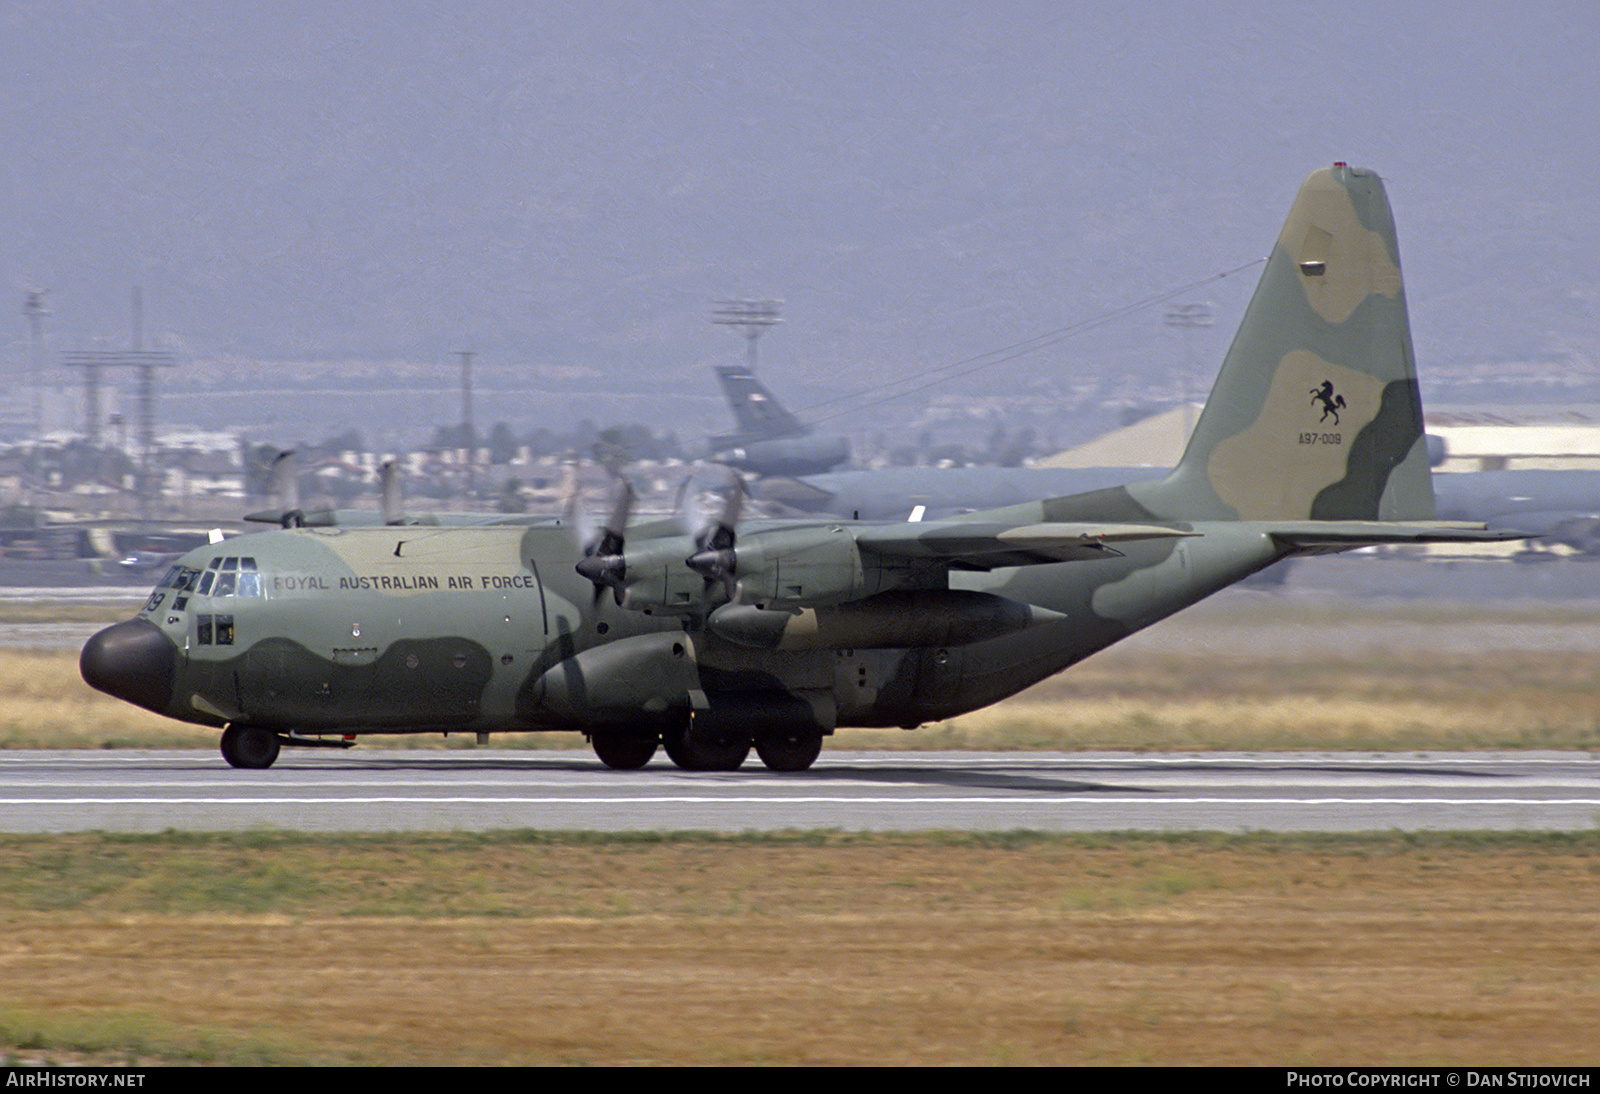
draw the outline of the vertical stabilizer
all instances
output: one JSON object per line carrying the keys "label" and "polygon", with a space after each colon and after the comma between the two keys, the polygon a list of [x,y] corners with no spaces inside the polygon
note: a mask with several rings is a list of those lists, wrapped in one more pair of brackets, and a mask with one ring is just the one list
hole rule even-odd
{"label": "vertical stabilizer", "polygon": [[1302,186],[1183,457],[1169,478],[1129,489],[1154,514],[1178,520],[1428,520],[1435,516],[1413,351],[1393,219],[1382,182],[1374,172],[1337,164],[1311,174]]}
{"label": "vertical stabilizer", "polygon": [[[716,366],[717,376],[737,422],[736,438],[744,440],[780,439],[808,434],[811,430],[781,406],[771,392],[766,389],[748,368],[741,366]],[[735,438],[719,438],[729,442]]]}

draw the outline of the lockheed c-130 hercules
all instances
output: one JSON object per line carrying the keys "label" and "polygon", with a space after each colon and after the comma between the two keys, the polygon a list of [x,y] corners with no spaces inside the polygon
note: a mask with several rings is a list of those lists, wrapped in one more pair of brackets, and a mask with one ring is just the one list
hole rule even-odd
{"label": "lockheed c-130 hercules", "polygon": [[[608,767],[641,768],[661,748],[685,770],[735,770],[753,748],[772,770],[806,770],[836,727],[922,725],[992,704],[1283,558],[1381,544],[1514,539],[1475,524],[1437,521],[1392,212],[1377,174],[1341,164],[1313,173],[1302,186],[1182,459],[1166,478],[929,522],[738,521],[735,503],[695,535],[670,520],[629,520],[630,491],[622,488],[602,529],[581,544],[567,519],[517,517],[448,525],[341,513],[229,539],[183,555],[135,618],[100,631],[83,648],[80,670],[92,686],[169,717],[220,729],[222,755],[235,767],[267,768],[285,744],[342,743],[360,734],[581,730]],[[1329,390],[1340,399],[1337,425],[1323,415]]]}

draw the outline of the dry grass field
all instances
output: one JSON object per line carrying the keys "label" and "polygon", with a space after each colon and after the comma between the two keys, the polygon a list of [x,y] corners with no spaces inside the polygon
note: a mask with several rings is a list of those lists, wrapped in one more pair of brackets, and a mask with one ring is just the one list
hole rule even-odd
{"label": "dry grass field", "polygon": [[1578,836],[1166,837],[976,836],[589,837],[510,833],[480,837],[92,836],[0,838],[0,1044],[11,1059],[195,1063],[506,1064],[1593,1064],[1600,988],[1600,837]]}

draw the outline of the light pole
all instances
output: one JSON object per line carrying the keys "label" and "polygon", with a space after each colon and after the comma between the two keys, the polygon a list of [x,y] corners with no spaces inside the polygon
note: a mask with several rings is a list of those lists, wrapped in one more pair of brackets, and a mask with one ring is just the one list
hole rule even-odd
{"label": "light pole", "polygon": [[782,300],[721,300],[713,303],[712,323],[740,328],[747,340],[747,361],[750,371],[754,374],[757,358],[756,343],[761,333],[767,328],[782,323],[778,311],[782,304]]}
{"label": "light pole", "polygon": [[51,314],[44,299],[48,290],[37,289],[26,292],[22,310],[31,327],[31,363],[33,395],[33,434],[36,447],[42,435],[42,358],[43,350],[42,319]]}

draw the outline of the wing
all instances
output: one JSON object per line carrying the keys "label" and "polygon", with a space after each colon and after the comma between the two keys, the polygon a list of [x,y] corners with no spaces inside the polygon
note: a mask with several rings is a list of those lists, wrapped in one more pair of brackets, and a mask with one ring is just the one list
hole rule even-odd
{"label": "wing", "polygon": [[953,521],[869,526],[858,531],[855,538],[862,551],[889,557],[938,560],[956,569],[987,571],[998,568],[1119,557],[1115,544],[1192,537],[1200,533],[1172,526],[1106,522],[1054,522],[1017,525],[1006,523]]}

